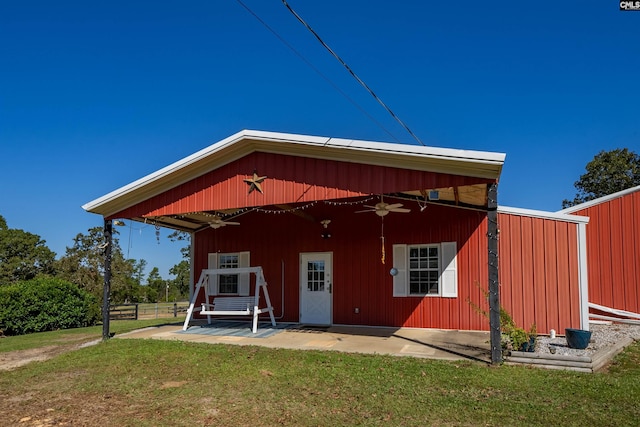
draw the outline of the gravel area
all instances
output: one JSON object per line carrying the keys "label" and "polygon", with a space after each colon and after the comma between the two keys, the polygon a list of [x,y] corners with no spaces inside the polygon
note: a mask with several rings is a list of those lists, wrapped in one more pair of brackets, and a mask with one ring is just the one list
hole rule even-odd
{"label": "gravel area", "polygon": [[[607,325],[601,324],[593,324],[589,326],[592,333],[590,343],[586,349],[573,349],[568,347],[564,336],[557,336],[553,340],[548,336],[538,336],[536,344],[536,353],[552,353],[555,349],[555,354],[561,355],[584,356],[590,356],[597,351],[603,348],[612,346],[625,337],[630,337],[636,340],[640,340],[640,325],[618,324],[611,324]],[[558,331],[559,334],[565,331]]]}

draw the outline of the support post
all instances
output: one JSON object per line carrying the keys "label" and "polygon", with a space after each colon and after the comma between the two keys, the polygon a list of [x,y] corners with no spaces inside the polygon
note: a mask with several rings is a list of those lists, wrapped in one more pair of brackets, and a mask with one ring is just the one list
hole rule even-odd
{"label": "support post", "polygon": [[104,257],[105,255],[104,264],[104,276],[103,299],[103,306],[102,310],[103,318],[103,327],[102,338],[104,342],[110,338],[110,293],[111,275],[111,267],[112,245],[113,242],[112,237],[113,228],[112,220],[104,219],[104,236],[105,242]]}
{"label": "support post", "polygon": [[497,196],[497,183],[493,183],[488,186],[487,196],[488,238],[488,274],[489,284],[490,332],[491,360],[492,364],[500,364],[502,361],[501,336],[500,313],[499,279],[498,260],[498,216],[497,209],[498,205]]}

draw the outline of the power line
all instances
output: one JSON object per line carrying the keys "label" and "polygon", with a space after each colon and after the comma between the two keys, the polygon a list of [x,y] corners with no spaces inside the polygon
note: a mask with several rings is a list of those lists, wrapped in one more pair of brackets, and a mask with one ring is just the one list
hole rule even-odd
{"label": "power line", "polygon": [[281,0],[286,7],[296,18],[302,24],[311,32],[324,48],[342,64],[345,69],[351,74],[362,87],[366,89],[387,112],[421,145],[425,145],[409,128],[374,92],[351,68],[333,49],[331,49],[317,33],[306,23],[302,17],[293,10],[286,0]]}
{"label": "power line", "polygon": [[296,55],[331,86],[354,106],[379,127],[393,139],[397,142],[401,141],[396,137],[377,120],[343,91],[298,51],[263,20],[252,10],[240,0],[235,0],[277,38]]}

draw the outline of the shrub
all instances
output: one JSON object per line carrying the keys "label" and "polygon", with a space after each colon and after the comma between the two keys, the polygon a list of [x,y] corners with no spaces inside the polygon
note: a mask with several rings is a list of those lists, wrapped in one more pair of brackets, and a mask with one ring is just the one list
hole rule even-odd
{"label": "shrub", "polygon": [[100,317],[100,311],[95,297],[73,284],[60,279],[49,277],[39,277],[34,279],[0,287],[0,330],[6,335],[20,335],[30,333],[95,325]]}

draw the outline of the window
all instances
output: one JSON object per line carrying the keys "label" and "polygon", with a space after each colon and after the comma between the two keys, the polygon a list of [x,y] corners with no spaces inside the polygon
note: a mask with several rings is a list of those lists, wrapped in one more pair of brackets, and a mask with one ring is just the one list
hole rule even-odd
{"label": "window", "polygon": [[457,296],[457,246],[456,242],[443,242],[438,244],[431,244],[411,245],[399,244],[393,245],[393,267],[395,274],[393,278],[393,297],[426,297],[435,296],[452,298]]}
{"label": "window", "polygon": [[427,246],[409,246],[409,295],[424,295],[428,294],[437,295],[439,292],[439,278],[440,274],[439,261],[439,245],[429,245]]}
{"label": "window", "polygon": [[325,261],[312,261],[307,263],[307,290],[310,292],[323,292],[325,289]]}
{"label": "window", "polygon": [[[214,296],[219,294],[226,295],[235,295],[246,296],[250,295],[250,283],[251,281],[249,273],[237,273],[233,274],[224,274],[210,275],[208,291],[209,295]],[[250,252],[238,252],[236,253],[208,253],[208,269],[228,269],[250,267]]]}
{"label": "window", "polygon": [[[238,294],[238,274],[230,274],[228,275],[219,275],[219,285],[218,294]],[[230,268],[238,268],[239,264],[239,254],[219,254],[219,268],[223,269]]]}

